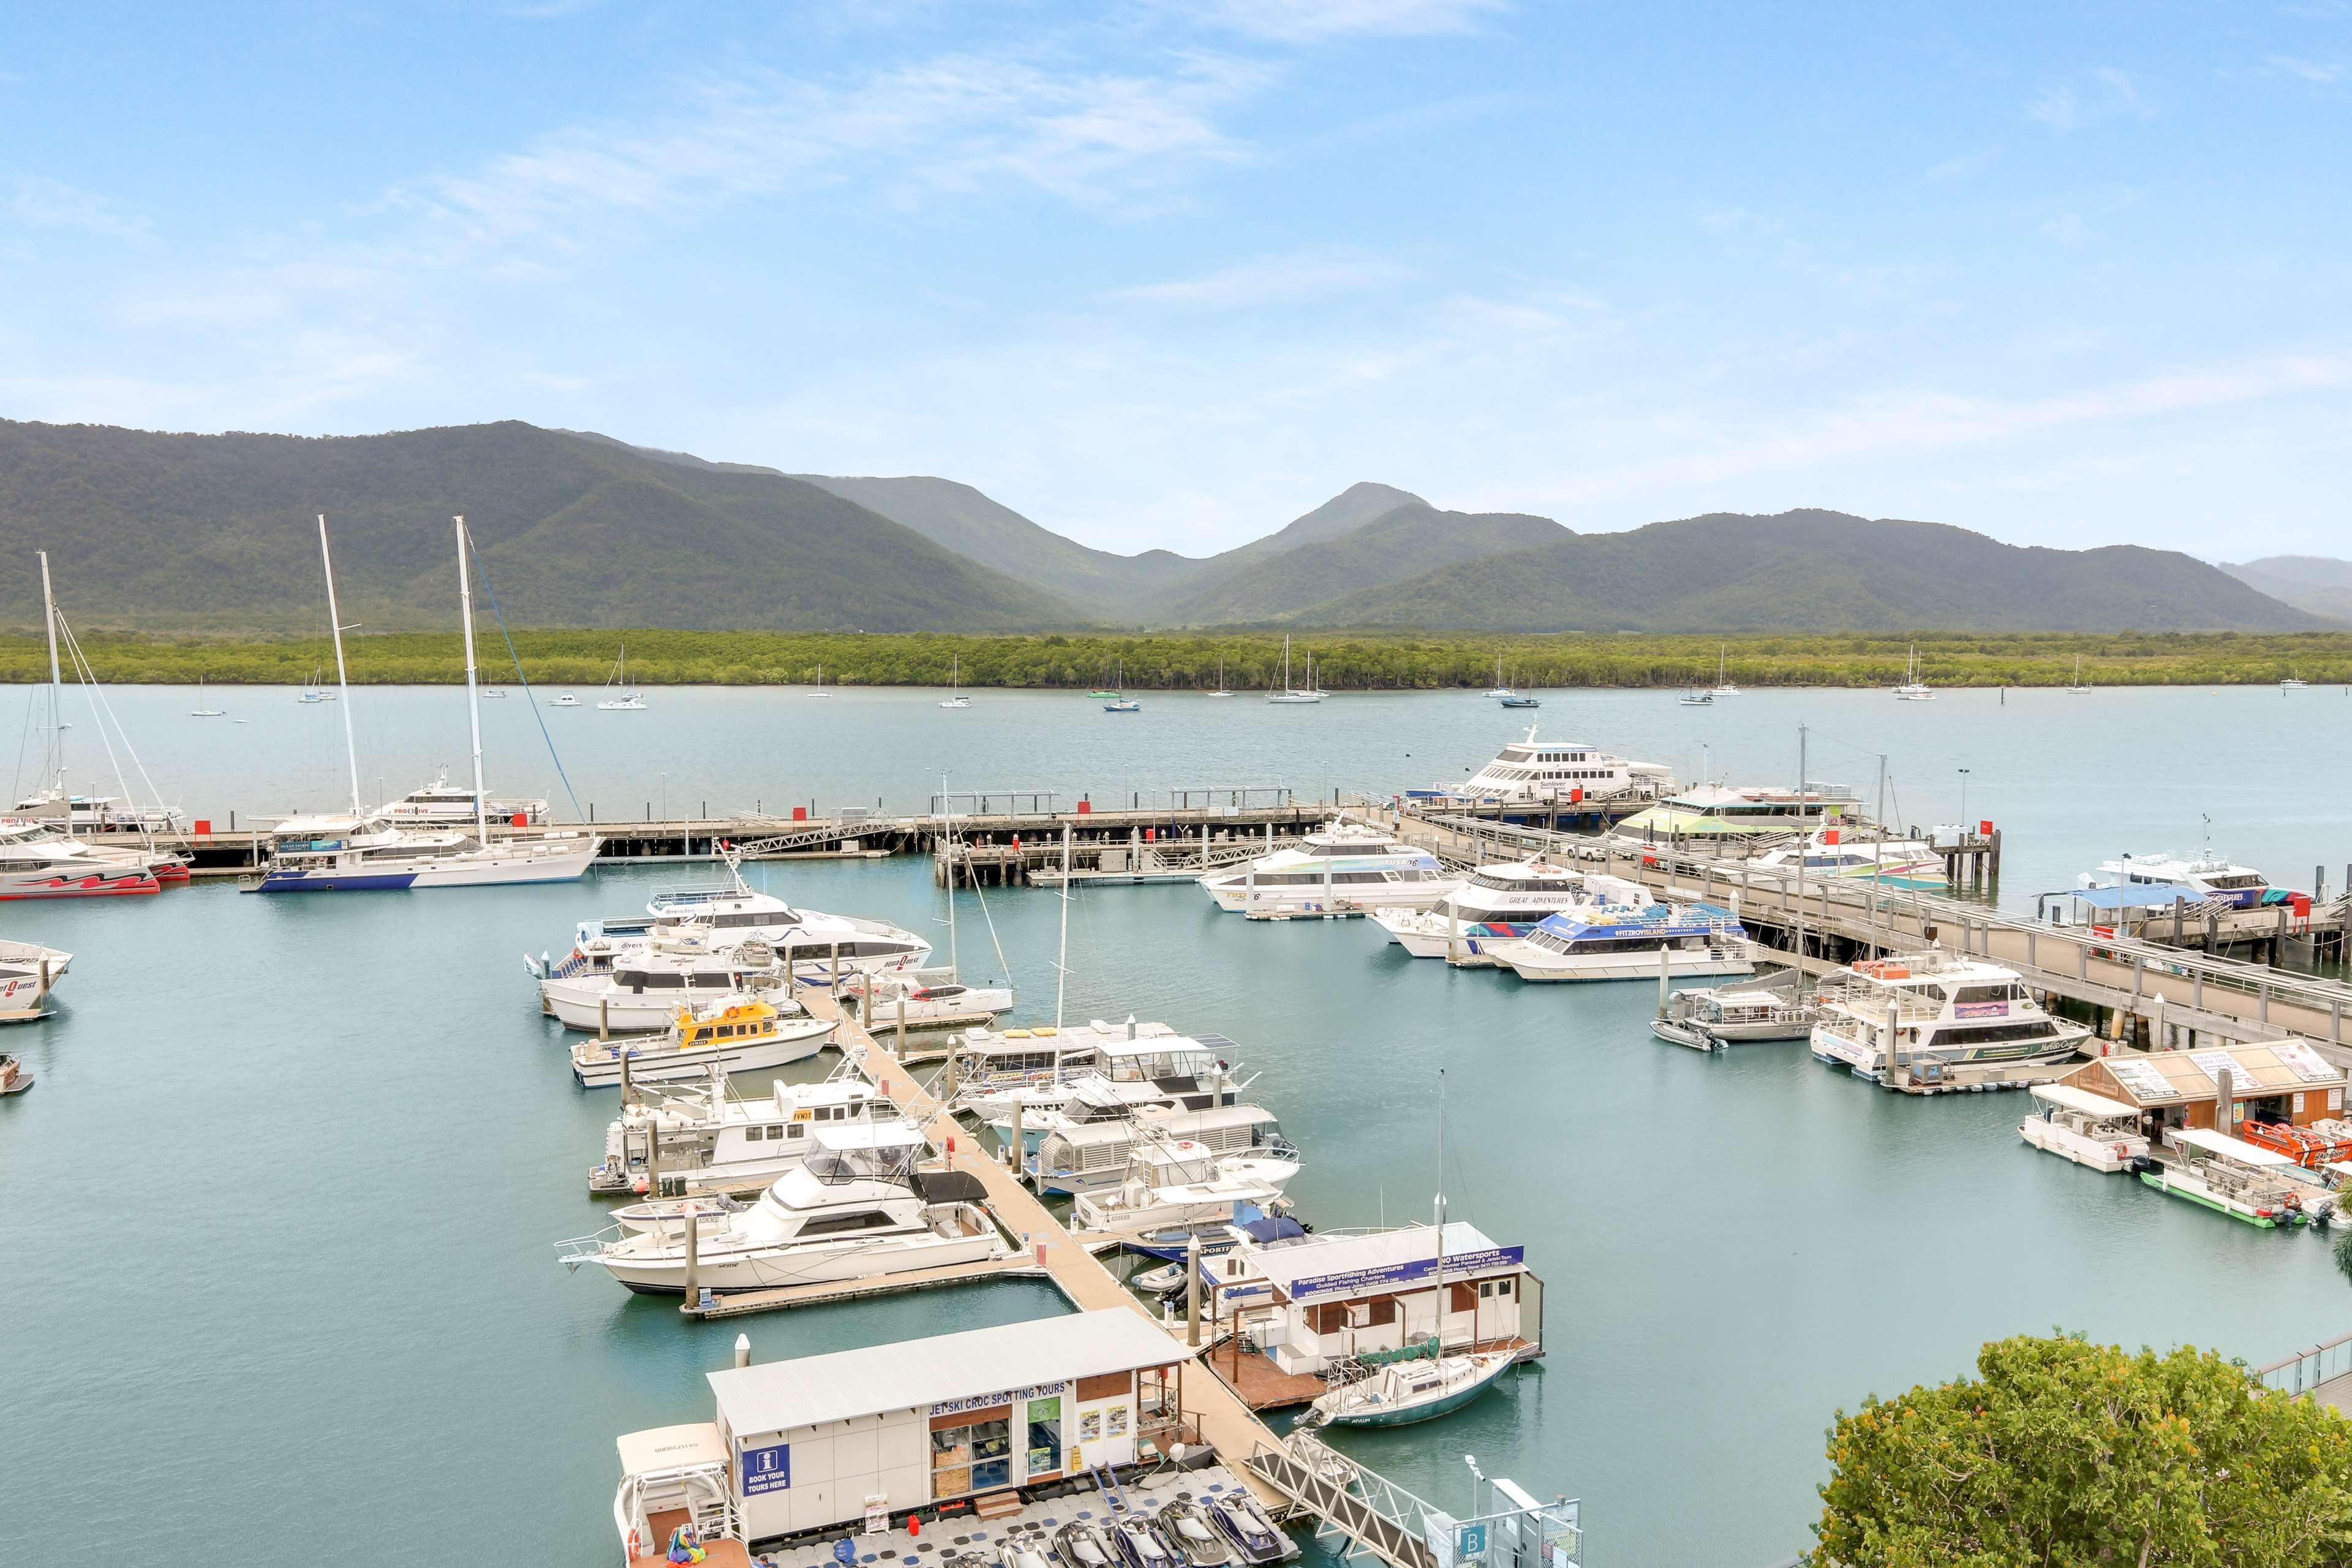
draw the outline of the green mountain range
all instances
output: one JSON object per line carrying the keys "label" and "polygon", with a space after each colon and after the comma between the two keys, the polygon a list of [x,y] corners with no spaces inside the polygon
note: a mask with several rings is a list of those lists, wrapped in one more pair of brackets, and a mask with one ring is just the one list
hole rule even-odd
{"label": "green mountain range", "polygon": [[446,627],[455,614],[450,513],[467,516],[500,610],[510,624],[539,626],[903,632],[1234,626],[1513,631],[2326,629],[2352,610],[2352,565],[2285,557],[2221,570],[2182,554],[2126,546],[2075,552],[2011,546],[1955,527],[1803,510],[1769,517],[1718,514],[1583,536],[1541,516],[1445,511],[1401,489],[1360,482],[1262,539],[1204,559],[1158,551],[1123,557],[1057,535],[969,486],[944,479],[802,476],[514,422],[352,437],[181,435],[0,421],[0,546],[22,569],[0,574],[0,623],[38,625],[35,549],[49,550],[68,614],[88,628],[272,634],[316,631],[324,619],[313,516],[330,516],[345,617],[378,631]]}
{"label": "green mountain range", "polygon": [[2338,621],[2352,622],[2352,561],[2305,555],[2280,555],[2241,563],[2221,563],[2219,569],[2263,594],[2305,611]]}

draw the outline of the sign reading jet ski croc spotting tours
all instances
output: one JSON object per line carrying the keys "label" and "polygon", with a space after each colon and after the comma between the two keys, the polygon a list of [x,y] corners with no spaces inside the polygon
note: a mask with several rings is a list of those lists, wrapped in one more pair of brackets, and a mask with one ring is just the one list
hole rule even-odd
{"label": "sign reading jet ski croc spotting tours", "polygon": [[[1432,1280],[1435,1277],[1436,1262],[1434,1256],[1294,1280],[1288,1289],[1292,1303],[1300,1304],[1332,1297],[1353,1297],[1391,1287]],[[1447,1276],[1453,1278],[1524,1266],[1524,1246],[1512,1246],[1447,1255],[1444,1260]]]}

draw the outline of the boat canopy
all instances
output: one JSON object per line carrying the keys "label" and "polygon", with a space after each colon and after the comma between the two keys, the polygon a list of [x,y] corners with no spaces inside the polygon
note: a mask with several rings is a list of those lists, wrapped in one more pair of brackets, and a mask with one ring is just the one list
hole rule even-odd
{"label": "boat canopy", "polygon": [[2184,885],[2168,883],[2084,888],[2073,890],[2072,896],[2078,901],[2096,909],[2112,910],[2154,906],[2168,906],[2178,903],[2201,901],[2206,896]]}
{"label": "boat canopy", "polygon": [[2297,1162],[2291,1157],[2219,1132],[2202,1129],[2174,1130],[2169,1135],[2175,1143],[2184,1143],[2215,1155],[2251,1166],[2273,1167],[2294,1165]]}
{"label": "boat canopy", "polygon": [[2053,1104],[2099,1117],[2121,1119],[2137,1117],[2140,1112],[2135,1106],[2065,1083],[2033,1085],[2032,1090],[2034,1097]]}

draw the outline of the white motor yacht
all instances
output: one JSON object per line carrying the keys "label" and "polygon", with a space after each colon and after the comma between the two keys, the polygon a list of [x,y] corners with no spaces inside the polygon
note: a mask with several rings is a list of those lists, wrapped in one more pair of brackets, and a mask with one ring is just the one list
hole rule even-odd
{"label": "white motor yacht", "polygon": [[1675,992],[1669,1000],[1666,1012],[1650,1024],[1652,1033],[1664,1041],[1704,1050],[1718,1049],[1732,1043],[1808,1039],[1817,1012],[1811,998],[1800,995],[1795,973],[1787,971],[1770,982]]}
{"label": "white motor yacht", "polygon": [[1797,872],[1801,858],[1802,875],[1808,880],[1870,880],[1890,888],[1943,891],[1950,886],[1944,861],[1928,843],[1909,839],[1861,840],[1847,836],[1853,831],[1826,826],[1808,836],[1801,847],[1784,846],[1755,858],[1757,870]]}
{"label": "white motor yacht", "polygon": [[2141,1113],[2137,1107],[2063,1082],[2031,1086],[2038,1107],[2021,1123],[2020,1135],[2026,1143],[2087,1167],[2108,1173],[2120,1173],[2150,1153],[2149,1144],[2139,1130]]}
{"label": "white motor yacht", "polygon": [[1525,938],[1497,940],[1489,950],[1493,962],[1529,982],[1555,982],[1655,979],[1664,968],[1670,978],[1753,973],[1751,945],[1734,912],[1706,903],[1673,904],[1651,897],[1642,889],[1640,900],[1591,905],[1548,918]]}
{"label": "white motor yacht", "polygon": [[1892,1027],[1895,1050],[1903,1065],[2053,1062],[2073,1057],[2092,1036],[2089,1026],[2053,1016],[2036,1001],[2017,972],[1980,959],[1937,951],[1860,963],[1832,972],[1822,980],[1811,1044],[1817,1059],[1850,1068],[1856,1076],[1875,1080],[1882,1076]]}
{"label": "white motor yacht", "polygon": [[45,1016],[47,1000],[70,966],[72,954],[34,942],[0,940],[0,1022],[24,1021]]}
{"label": "white motor yacht", "polygon": [[765,943],[803,981],[828,982],[849,974],[921,969],[934,950],[929,940],[893,924],[801,908],[748,886],[732,851],[726,852],[730,881],[725,887],[676,889],[655,895],[642,917],[620,917],[581,922],[570,954],[559,961],[524,956],[525,967],[539,979],[568,980],[605,972],[644,942],[695,936],[714,948],[750,940]]}
{"label": "white motor yacht", "polygon": [[2207,848],[2195,855],[2163,854],[2145,857],[2126,855],[2101,863],[2097,868],[2108,880],[2104,885],[2085,877],[2085,885],[2171,886],[2185,889],[2200,898],[2241,909],[2254,909],[2273,900],[2273,888],[2265,875],[2254,868],[2231,862]]}
{"label": "white motor yacht", "polygon": [[1816,786],[1801,792],[1784,788],[1699,784],[1674,793],[1622,821],[1610,831],[1619,839],[1651,844],[1688,840],[1701,846],[1730,847],[1747,840],[1814,832],[1836,825],[1860,803],[1850,791]]}
{"label": "white motor yacht", "polygon": [[1488,950],[1496,941],[1524,937],[1553,914],[1618,897],[1609,885],[1622,882],[1538,858],[1478,866],[1433,907],[1424,910],[1385,908],[1373,910],[1370,918],[1412,957],[1446,959],[1464,967],[1493,964]]}
{"label": "white motor yacht", "polygon": [[[694,1234],[691,1260],[695,1287],[720,1293],[821,1282],[876,1279],[915,1270],[1007,1257],[1013,1249],[979,1204],[985,1189],[963,1172],[921,1170],[929,1148],[920,1131],[904,1121],[879,1121],[819,1130],[804,1163],[782,1177],[722,1230]],[[684,1225],[565,1244],[567,1268],[594,1263],[635,1293],[683,1294],[688,1288],[689,1247]]]}
{"label": "white motor yacht", "polygon": [[966,985],[956,979],[953,968],[865,973],[843,979],[835,993],[854,1003],[865,1026],[878,1037],[895,1031],[902,1018],[908,1032],[945,1030],[988,1025],[1013,1009],[1017,999],[1012,987]]}
{"label": "white motor yacht", "polygon": [[1221,910],[1255,914],[1360,914],[1382,907],[1427,908],[1454,889],[1455,883],[1433,857],[1373,827],[1336,821],[1306,836],[1297,846],[1257,858],[1240,869],[1220,869],[1199,879]]}
{"label": "white motor yacht", "polygon": [[892,1105],[855,1068],[846,1065],[824,1082],[794,1084],[773,1080],[768,1094],[738,1099],[728,1094],[726,1066],[709,1067],[703,1081],[666,1090],[657,1085],[623,1110],[606,1128],[604,1158],[588,1173],[591,1194],[638,1193],[662,1196],[772,1180],[801,1163],[810,1147],[809,1135],[828,1126],[895,1114]]}
{"label": "white motor yacht", "polygon": [[549,974],[539,982],[543,1011],[570,1027],[608,1035],[656,1031],[667,1028],[680,1003],[705,1006],[723,1000],[754,998],[800,1010],[789,997],[789,976],[773,950],[755,938],[722,943],[699,928],[688,927],[654,940],[614,944],[609,963]]}
{"label": "white motor yacht", "polygon": [[1530,725],[1523,739],[1507,743],[1495,758],[1466,780],[1440,782],[1429,792],[1414,792],[1415,798],[1463,799],[1479,804],[1546,809],[1621,798],[1656,798],[1672,787],[1671,771],[1659,764],[1631,761],[1579,742],[1538,742],[1536,726]]}
{"label": "white motor yacht", "polygon": [[1042,1194],[1076,1195],[1116,1188],[1129,1179],[1136,1159],[1148,1149],[1181,1143],[1189,1155],[1252,1155],[1276,1162],[1297,1162],[1297,1152],[1283,1136],[1275,1113],[1255,1105],[1227,1105],[1195,1110],[1160,1105],[1139,1107],[1095,1104],[1081,1100],[1045,1115],[1049,1124],[1021,1168]]}
{"label": "white motor yacht", "polygon": [[473,790],[449,783],[446,768],[437,772],[434,782],[379,807],[374,817],[397,825],[409,824],[459,826],[474,823],[484,816],[517,826],[541,826],[547,821],[549,804],[545,799],[498,800],[483,804]]}
{"label": "white motor yacht", "polygon": [[0,900],[62,898],[156,893],[161,883],[146,856],[125,849],[96,847],[56,832],[45,822],[28,817],[0,818]]}
{"label": "white motor yacht", "polygon": [[618,1087],[625,1077],[654,1082],[702,1077],[714,1064],[730,1072],[776,1068],[814,1057],[834,1038],[839,1022],[808,1016],[796,1007],[790,1015],[770,1001],[729,999],[698,1007],[676,1006],[669,1027],[658,1034],[584,1041],[571,1048],[574,1076],[582,1088]]}
{"label": "white motor yacht", "polygon": [[1194,1110],[1234,1103],[1241,1087],[1232,1064],[1240,1048],[1227,1037],[1214,1034],[1185,1035],[1160,1023],[1114,1025],[1098,1019],[1083,1026],[997,1031],[971,1028],[961,1038],[955,1067],[961,1087],[954,1109],[972,1114],[1001,1134],[1008,1133],[1017,1108],[1024,1120],[1028,1149],[1034,1150],[1046,1113],[1064,1110],[1080,1098],[1132,1108],[1159,1106]]}
{"label": "white motor yacht", "polygon": [[1116,1185],[1076,1196],[1069,1229],[1083,1240],[1090,1233],[1116,1232],[1150,1242],[1159,1233],[1216,1228],[1259,1217],[1279,1207],[1287,1184],[1301,1168],[1294,1149],[1268,1146],[1223,1153],[1187,1138],[1147,1143],[1134,1152],[1125,1179]]}

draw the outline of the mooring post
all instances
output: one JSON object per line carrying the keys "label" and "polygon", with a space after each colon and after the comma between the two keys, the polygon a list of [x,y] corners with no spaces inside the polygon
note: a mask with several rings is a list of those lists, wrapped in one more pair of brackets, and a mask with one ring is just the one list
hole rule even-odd
{"label": "mooring post", "polygon": [[1024,1103],[1020,1097],[1020,1090],[1016,1088],[1013,1091],[1014,1097],[1009,1149],[1010,1164],[1018,1181],[1025,1174],[1025,1156],[1024,1119]]}
{"label": "mooring post", "polygon": [[1200,1238],[1197,1233],[1188,1237],[1186,1250],[1186,1293],[1187,1341],[1189,1348],[1198,1349],[1200,1342]]}
{"label": "mooring post", "polygon": [[694,1206],[689,1201],[683,1205],[685,1230],[685,1295],[687,1303],[690,1308],[698,1299],[698,1226]]}

